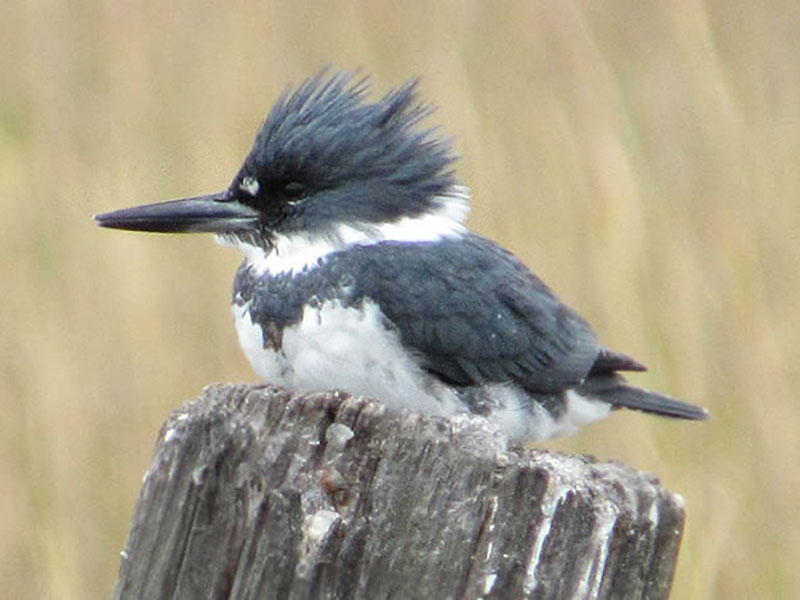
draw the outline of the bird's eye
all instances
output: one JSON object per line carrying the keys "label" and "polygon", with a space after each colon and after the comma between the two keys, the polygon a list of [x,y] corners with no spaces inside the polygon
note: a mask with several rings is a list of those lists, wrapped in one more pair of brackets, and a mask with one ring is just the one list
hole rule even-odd
{"label": "bird's eye", "polygon": [[285,198],[290,201],[297,201],[303,198],[306,194],[306,186],[300,182],[293,181],[283,186],[282,193]]}
{"label": "bird's eye", "polygon": [[256,197],[258,194],[260,189],[260,185],[258,181],[255,177],[249,176],[245,176],[242,180],[239,185],[239,189],[253,197]]}

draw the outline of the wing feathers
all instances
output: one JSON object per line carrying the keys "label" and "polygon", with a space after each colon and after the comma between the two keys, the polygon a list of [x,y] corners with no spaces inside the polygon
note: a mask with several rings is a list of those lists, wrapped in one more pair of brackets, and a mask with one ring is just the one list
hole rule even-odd
{"label": "wing feathers", "polygon": [[[384,313],[397,328],[405,344],[414,349],[427,369],[451,384],[466,386],[487,383],[515,383],[532,392],[557,392],[577,385],[587,376],[600,350],[590,326],[574,311],[565,305],[513,255],[489,240],[471,234],[461,239],[448,240],[435,244],[387,244],[370,247],[366,276],[362,278],[359,293],[376,301]],[[403,271],[389,272],[386,264],[403,264]]]}

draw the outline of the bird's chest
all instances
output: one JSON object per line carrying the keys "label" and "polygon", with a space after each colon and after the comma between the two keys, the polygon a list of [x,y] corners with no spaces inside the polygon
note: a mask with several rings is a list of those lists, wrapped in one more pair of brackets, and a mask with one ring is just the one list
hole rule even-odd
{"label": "bird's chest", "polygon": [[395,406],[413,406],[430,413],[451,413],[453,409],[442,405],[441,390],[434,389],[430,376],[421,368],[416,358],[404,348],[395,330],[388,326],[377,304],[365,300],[358,306],[344,306],[338,299],[321,301],[318,305],[305,305],[299,321],[280,327],[272,321],[265,327],[261,320],[254,320],[249,304],[234,305],[234,312],[240,343],[255,371],[265,380],[302,393],[339,389],[352,394],[381,399]]}
{"label": "bird's chest", "polygon": [[240,344],[256,372],[265,380],[301,393],[339,389],[352,394],[383,399],[388,405],[411,407],[433,414],[452,414],[458,410],[451,391],[433,379],[420,364],[418,355],[404,346],[397,330],[374,299],[363,293],[352,272],[322,271],[307,273],[295,279],[256,277],[247,269],[240,269],[235,286],[233,310]]}
{"label": "bird's chest", "polygon": [[298,328],[306,313],[310,314],[321,307],[323,303],[334,301],[345,309],[360,303],[353,292],[352,277],[344,277],[330,268],[306,270],[296,274],[290,273],[275,275],[257,274],[245,264],[238,271],[234,286],[234,311],[241,311],[245,306],[250,319],[259,327],[262,339],[260,346],[265,349],[281,352],[284,348],[284,335]]}
{"label": "bird's chest", "polygon": [[355,391],[374,386],[369,382],[376,379],[376,372],[382,371],[384,379],[398,378],[390,361],[397,360],[401,349],[396,333],[387,326],[379,307],[369,299],[357,295],[352,274],[348,275],[327,267],[279,276],[259,275],[244,266],[237,275],[233,308],[240,344],[257,373],[265,379],[297,391],[313,391],[337,388]]}

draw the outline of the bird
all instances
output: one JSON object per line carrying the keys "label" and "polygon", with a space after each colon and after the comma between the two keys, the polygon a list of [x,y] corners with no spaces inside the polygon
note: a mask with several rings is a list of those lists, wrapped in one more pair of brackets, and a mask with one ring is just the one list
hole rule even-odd
{"label": "bird", "polygon": [[239,342],[254,370],[262,379],[300,394],[336,390],[377,400],[389,407],[444,417],[479,415],[510,440],[525,443],[567,435],[622,408],[678,419],[705,420],[708,410],[628,383],[622,373],[647,370],[640,361],[602,345],[589,323],[565,303],[511,251],[467,228],[470,190],[455,177],[453,139],[421,123],[435,110],[432,104],[418,100],[419,79],[414,79],[370,102],[370,78],[348,70],[325,70],[284,91],[259,129],[253,146],[228,188],[214,194],[124,208],[94,216],[104,228],[163,233],[210,232],[220,243],[241,249],[245,257],[234,279],[232,308]]}

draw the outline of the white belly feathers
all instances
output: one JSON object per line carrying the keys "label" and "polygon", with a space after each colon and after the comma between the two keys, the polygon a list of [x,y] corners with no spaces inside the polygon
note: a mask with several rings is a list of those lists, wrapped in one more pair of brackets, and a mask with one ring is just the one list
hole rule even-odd
{"label": "white belly feathers", "polygon": [[453,392],[422,370],[401,345],[398,335],[384,326],[381,311],[374,303],[365,302],[362,308],[344,307],[336,300],[325,302],[314,308],[306,307],[300,322],[284,329],[281,349],[264,348],[262,330],[250,317],[248,304],[233,307],[237,331],[241,345],[256,372],[267,381],[281,385],[299,393],[318,392],[335,389],[380,400],[399,408],[411,408],[429,414],[449,416],[465,411]]}

